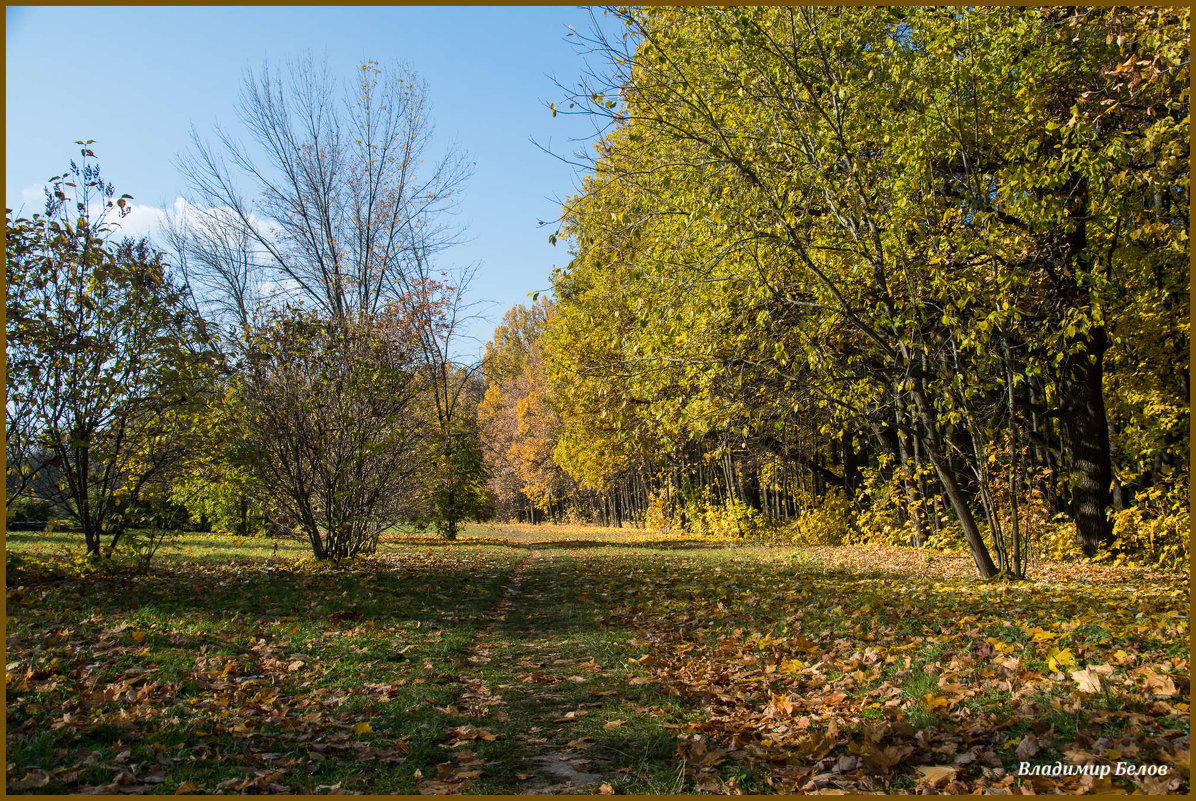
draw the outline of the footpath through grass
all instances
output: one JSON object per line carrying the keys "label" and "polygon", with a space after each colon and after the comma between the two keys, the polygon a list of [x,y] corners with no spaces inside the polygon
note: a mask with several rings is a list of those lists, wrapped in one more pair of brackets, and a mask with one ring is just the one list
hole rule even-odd
{"label": "footpath through grass", "polygon": [[[1188,577],[1139,571],[1054,566],[1038,574],[1050,581],[1018,584],[979,582],[963,559],[899,549],[738,547],[596,528],[473,528],[451,546],[426,535],[389,534],[378,555],[338,569],[301,561],[301,548],[197,535],[165,551],[146,575],[102,575],[17,585],[9,576],[7,637],[7,788],[9,792],[626,793],[889,791],[1184,792],[1188,787]],[[1018,763],[1164,766],[1165,776],[1016,777]],[[70,545],[22,533],[9,536],[8,551],[19,555],[17,581],[38,579],[39,554]]]}

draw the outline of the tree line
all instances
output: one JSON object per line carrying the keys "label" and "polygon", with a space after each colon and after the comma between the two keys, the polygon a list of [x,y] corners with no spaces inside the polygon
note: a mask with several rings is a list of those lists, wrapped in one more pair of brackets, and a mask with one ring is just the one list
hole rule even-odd
{"label": "tree line", "polygon": [[590,116],[599,131],[579,191],[565,201],[558,237],[573,258],[553,275],[551,296],[509,310],[477,364],[457,357],[472,269],[441,266],[460,233],[450,214],[471,167],[461,152],[435,153],[426,88],[410,69],[367,63],[345,84],[311,58],[247,75],[237,108],[240,128],[198,134],[178,163],[192,194],[156,242],[120,240],[116,224],[130,206],[100,174],[89,142],[66,174],[51,179],[44,214],[6,216],[7,498],[10,519],[52,514],[78,526],[93,556],[188,525],[303,536],[320,559],[372,552],[382,532],[401,522],[430,523],[451,539],[466,519],[578,520],[741,536],[789,530],[808,542],[866,541],[966,547],[982,576],[1023,575],[1033,559],[1075,547],[1080,556],[1186,558],[1189,420],[1188,10],[1180,8],[609,8],[622,33],[597,23],[579,43],[590,59],[583,81],[550,111]]}
{"label": "tree line", "polygon": [[1087,558],[1151,549],[1140,532],[1168,530],[1167,554],[1186,554],[1189,427],[1189,11],[1157,8],[654,8],[608,8],[623,33],[596,24],[581,46],[592,57],[587,79],[551,110],[591,116],[600,130],[581,190],[566,201],[559,236],[570,242],[572,261],[553,275],[553,301],[510,313],[492,342],[486,399],[495,500],[506,513],[559,514],[689,528],[722,524],[742,533],[794,520],[808,533],[867,538],[883,530],[912,545],[954,536],[970,551],[981,576],[1023,575],[1047,533],[1066,532]]}

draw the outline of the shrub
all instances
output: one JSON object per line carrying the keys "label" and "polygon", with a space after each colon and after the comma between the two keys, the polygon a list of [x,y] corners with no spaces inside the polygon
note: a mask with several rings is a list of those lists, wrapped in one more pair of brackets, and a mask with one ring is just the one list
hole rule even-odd
{"label": "shrub", "polygon": [[1130,562],[1163,567],[1184,568],[1188,565],[1190,523],[1189,500],[1189,484],[1185,481],[1172,487],[1156,486],[1140,492],[1134,507],[1114,513],[1114,540],[1112,550],[1117,562]]}
{"label": "shrub", "polygon": [[850,519],[850,505],[841,489],[831,489],[819,497],[804,492],[797,500],[799,506],[802,510],[796,522],[789,525],[786,534],[796,543],[810,545],[842,545],[851,532]]}

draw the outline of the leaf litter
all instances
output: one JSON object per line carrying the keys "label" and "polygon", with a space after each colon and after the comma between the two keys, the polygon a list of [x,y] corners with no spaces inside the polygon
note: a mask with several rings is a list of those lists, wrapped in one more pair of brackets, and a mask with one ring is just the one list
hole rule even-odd
{"label": "leaf litter", "polygon": [[[370,791],[469,792],[501,769],[493,755],[519,748],[528,767],[509,776],[510,791],[626,792],[658,787],[602,750],[653,721],[673,737],[677,792],[1119,792],[1186,793],[1189,780],[1188,578],[1181,575],[1129,569],[1048,565],[1034,583],[981,583],[942,554],[928,561],[909,549],[853,548],[682,547],[621,532],[502,530],[483,549],[408,549],[337,571],[242,563],[183,562],[140,578],[131,592],[98,576],[81,583],[9,588],[7,789],[13,792],[170,792],[337,793]],[[545,602],[574,604],[628,648],[619,689],[595,684],[590,705],[550,695],[615,674],[608,656],[571,650],[553,627],[515,632],[510,620]],[[1161,777],[1017,777],[1016,762],[1102,764],[1120,759],[1170,766]],[[568,558],[570,575],[553,578],[557,598],[536,594],[528,568],[551,548]],[[514,738],[509,693],[533,691],[543,713]],[[44,731],[52,744],[35,758],[28,743]],[[304,604],[270,582],[301,586]],[[316,621],[304,619],[318,599]]]}

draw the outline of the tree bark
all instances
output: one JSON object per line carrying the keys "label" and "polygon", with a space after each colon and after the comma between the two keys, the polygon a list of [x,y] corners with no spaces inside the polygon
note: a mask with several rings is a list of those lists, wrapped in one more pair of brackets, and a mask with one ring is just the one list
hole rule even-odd
{"label": "tree bark", "polygon": [[1112,523],[1108,511],[1112,504],[1112,469],[1107,417],[1103,396],[1103,357],[1108,345],[1108,337],[1103,328],[1095,328],[1089,333],[1085,349],[1066,358],[1061,375],[1061,428],[1072,479],[1071,512],[1076,525],[1079,543],[1085,556],[1094,557],[1101,547],[1111,545],[1113,540]]}
{"label": "tree bark", "polygon": [[985,543],[947,457],[935,439],[937,435],[931,405],[922,390],[914,390],[913,395],[927,435],[923,443],[945,493],[959,521],[981,577],[987,579],[994,577],[998,572]]}

